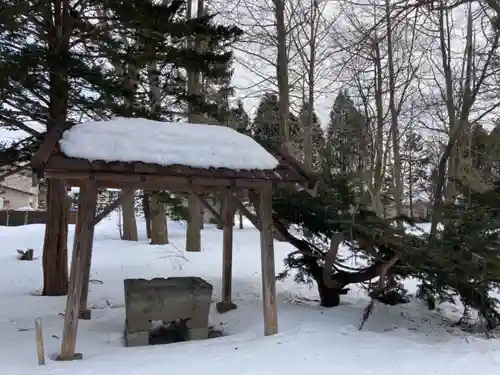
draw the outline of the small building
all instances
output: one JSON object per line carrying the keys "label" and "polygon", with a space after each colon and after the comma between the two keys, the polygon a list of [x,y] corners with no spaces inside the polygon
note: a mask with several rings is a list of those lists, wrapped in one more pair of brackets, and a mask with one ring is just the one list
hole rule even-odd
{"label": "small building", "polygon": [[33,187],[31,176],[26,176],[22,174],[15,174],[5,178],[4,180],[0,182],[0,209],[7,210],[12,210],[24,208],[38,209],[38,187]]}
{"label": "small building", "polygon": [[[403,202],[403,207],[402,214],[417,219],[425,219],[429,217],[431,213],[432,208],[432,204],[429,200],[421,198],[416,198],[412,201],[411,208],[409,202]],[[389,205],[385,206],[385,216],[388,218],[392,218],[396,216],[396,207],[394,203]]]}

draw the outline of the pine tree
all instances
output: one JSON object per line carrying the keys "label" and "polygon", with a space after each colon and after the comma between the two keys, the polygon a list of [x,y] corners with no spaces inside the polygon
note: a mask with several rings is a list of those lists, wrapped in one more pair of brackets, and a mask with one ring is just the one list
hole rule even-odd
{"label": "pine tree", "polygon": [[[221,68],[231,57],[231,52],[217,53],[210,51],[210,45],[231,43],[240,33],[238,28],[214,25],[213,15],[186,21],[183,1],[175,0],[163,6],[141,1],[112,1],[86,0],[73,4],[68,1],[43,1],[22,0],[3,2],[0,18],[0,74],[2,82],[0,120],[2,125],[7,124],[29,132],[33,136],[26,140],[22,148],[25,156],[34,153],[42,137],[24,124],[32,122],[42,124],[49,130],[65,122],[113,115],[149,117],[153,111],[156,119],[171,118],[172,113],[189,101],[195,104],[200,113],[213,112],[217,105],[204,101],[202,95],[188,96],[185,79],[181,72],[192,67],[208,77],[226,76],[226,68]],[[67,199],[66,188],[62,182],[48,180],[48,217],[44,247],[44,295],[59,295],[67,293]],[[139,86],[145,76],[147,63],[156,56],[161,68],[162,100],[166,103],[161,110],[151,111],[151,102]],[[185,44],[187,37],[201,37],[208,40],[208,49],[201,53],[192,50]],[[4,155],[21,157],[22,151],[11,148]],[[107,69],[107,61],[122,69]],[[156,51],[152,51],[150,46],[156,46]]]}
{"label": "pine tree", "polygon": [[[110,44],[106,50],[108,58],[117,66],[132,66],[133,71],[124,73],[135,83],[128,88],[122,86],[128,82],[126,78],[118,82],[122,91],[113,90],[108,96],[108,103],[114,103],[113,112],[117,114],[132,110],[130,116],[164,120],[171,120],[174,115],[185,109],[187,103],[195,104],[197,113],[208,116],[216,115],[219,102],[217,95],[206,95],[202,92],[195,95],[188,95],[186,71],[191,70],[197,71],[211,88],[217,85],[225,87],[232,74],[232,53],[228,48],[241,34],[241,30],[233,26],[225,26],[214,24],[214,15],[206,14],[202,17],[186,19],[186,1],[174,0],[168,3],[154,3],[137,0],[127,1],[113,0],[106,3],[110,13],[116,17],[111,24],[115,32],[123,37],[130,35],[137,35],[136,41],[119,49]],[[156,64],[153,80],[160,90],[161,102],[152,105],[153,98],[145,99],[145,95],[138,89],[143,84],[151,84],[151,77],[146,78],[148,67]],[[202,39],[206,48],[196,51],[187,41]],[[128,108],[125,100],[129,95],[134,103],[133,109]]]}
{"label": "pine tree", "polygon": [[250,127],[250,118],[248,114],[244,108],[242,100],[238,100],[236,107],[231,108],[229,112],[228,121],[228,125],[241,133],[249,135],[251,130]]}
{"label": "pine tree", "polygon": [[[261,100],[255,117],[251,125],[251,134],[256,138],[271,142],[280,142],[280,120],[279,101],[277,95],[270,93],[265,93]],[[299,120],[294,114],[290,113],[289,118],[290,137],[294,148],[297,151],[295,156],[301,156],[299,151],[301,142],[301,132]]]}
{"label": "pine tree", "polygon": [[[311,132],[312,158],[312,164],[313,170],[319,170],[321,163],[321,159],[320,154],[325,146],[325,136],[323,131],[321,127],[320,121],[316,113],[314,111],[313,116],[313,120]],[[302,125],[300,128],[300,134],[301,142],[300,149],[302,154],[306,153],[305,152],[305,144],[307,135],[307,131],[306,127],[308,122],[308,105],[309,104],[305,103],[300,110],[299,115],[300,122]],[[301,155],[301,159],[305,159],[305,155]]]}
{"label": "pine tree", "polygon": [[[462,205],[452,205],[444,207],[446,218],[454,223],[438,233],[437,240],[430,245],[428,235],[424,233],[410,234],[396,227],[391,220],[381,218],[361,207],[356,207],[356,193],[347,179],[332,172],[332,168],[324,167],[322,171],[316,196],[312,197],[305,191],[277,190],[273,198],[273,209],[276,216],[294,225],[294,232],[288,230],[275,219],[275,225],[298,251],[291,253],[285,260],[286,270],[279,275],[281,279],[293,274],[296,281],[302,283],[316,283],[322,306],[329,307],[337,306],[348,285],[374,279],[380,275],[381,264],[385,264],[397,254],[402,255],[389,270],[394,284],[387,289],[380,290],[377,283],[371,285],[370,296],[390,305],[408,302],[405,291],[399,283],[402,279],[410,277],[421,281],[418,297],[426,301],[432,309],[438,302],[459,299],[468,310],[475,309],[486,322],[488,328],[495,328],[500,321],[500,316],[496,310],[498,303],[491,292],[500,286],[500,262],[497,251],[500,233],[497,229],[500,224],[500,183],[496,184],[493,189],[484,193],[471,192],[466,211]],[[330,249],[331,239],[335,239],[341,233],[349,251],[365,261],[367,266],[355,271],[345,262],[350,257],[344,253],[340,255]],[[325,259],[331,252],[335,256],[332,268],[325,269]]]}
{"label": "pine tree", "polygon": [[[89,57],[95,55],[95,39],[104,38],[100,28],[96,27],[89,10],[94,9],[100,5],[98,1],[86,0],[71,5],[69,1],[46,1],[18,0],[2,2],[2,9],[0,17],[0,57],[1,97],[0,120],[2,127],[7,124],[28,132],[31,136],[26,142],[24,149],[25,153],[33,153],[42,139],[41,134],[25,124],[33,123],[41,124],[49,131],[65,123],[94,113],[99,106],[99,101],[94,94],[97,86],[103,85],[102,67]],[[55,180],[47,180],[47,221],[43,251],[44,295],[63,295],[67,293],[68,272],[67,267],[67,217],[69,206],[66,188],[63,181]]]}
{"label": "pine tree", "polygon": [[327,142],[335,153],[335,159],[337,159],[337,168],[342,173],[355,172],[363,170],[367,167],[369,147],[369,133],[367,127],[367,121],[356,108],[354,104],[346,92],[340,92],[336,98],[332,109],[330,113],[330,122],[327,128]]}
{"label": "pine tree", "polygon": [[430,163],[424,140],[420,134],[411,127],[410,127],[403,136],[401,154],[405,192],[404,196],[407,202],[409,210],[409,216],[413,216],[413,210],[414,204],[418,199],[427,200],[428,196],[429,177]]}
{"label": "pine tree", "polygon": [[[241,33],[238,28],[215,25],[212,17],[205,8],[205,16],[187,19],[185,1],[174,0],[168,4],[137,1],[124,2],[120,1],[110,2],[110,12],[119,16],[114,29],[125,35],[139,35],[135,43],[129,43],[126,50],[118,54],[116,49],[109,48],[110,58],[116,65],[120,62],[129,68],[129,74],[122,80],[125,91],[129,87],[127,100],[117,97],[112,98],[115,113],[125,110],[128,117],[144,117],[156,120],[182,119],[182,115],[173,115],[173,111],[184,112],[189,102],[194,107],[196,112],[203,122],[216,124],[224,122],[228,115],[228,103],[232,90],[230,84],[232,73],[232,56],[228,47]],[[166,212],[174,212],[184,216],[186,212],[180,209],[183,200],[167,192],[156,191],[142,202],[149,203],[148,216],[152,225],[151,236],[151,244],[168,243],[166,219]],[[201,91],[192,97],[187,91],[187,73],[195,70],[202,79]],[[146,85],[149,90],[149,102],[145,102],[137,88]],[[195,50],[189,41],[199,40],[201,47]],[[134,19],[127,19],[126,14],[136,14]]]}

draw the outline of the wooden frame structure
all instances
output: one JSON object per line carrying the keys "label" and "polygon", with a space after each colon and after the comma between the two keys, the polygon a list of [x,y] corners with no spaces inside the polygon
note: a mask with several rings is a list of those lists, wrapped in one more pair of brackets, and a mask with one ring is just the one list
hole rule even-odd
{"label": "wooden frame structure", "polygon": [[202,169],[176,165],[164,166],[134,162],[129,163],[117,162],[91,161],[67,157],[60,151],[59,144],[64,127],[46,134],[45,140],[32,159],[32,167],[36,173],[50,179],[64,180],[67,185],[80,187],[78,214],[73,246],[68,295],[66,306],[61,348],[59,360],[81,359],[82,355],[76,352],[76,343],[78,319],[90,319],[90,312],[87,308],[87,297],[94,229],[96,218],[97,188],[111,188],[157,190],[163,189],[175,192],[201,194],[199,193],[218,192],[224,197],[223,232],[223,272],[222,301],[216,305],[221,313],[236,308],[232,301],[232,278],[233,206],[243,206],[234,193],[242,189],[256,191],[259,196],[259,226],[261,242],[262,282],[265,335],[271,335],[278,332],[273,235],[272,200],[272,190],[274,186],[295,186],[299,184],[312,189],[316,182],[314,175],[306,170],[282,148],[264,146],[279,162],[279,166],[272,170],[254,170]]}

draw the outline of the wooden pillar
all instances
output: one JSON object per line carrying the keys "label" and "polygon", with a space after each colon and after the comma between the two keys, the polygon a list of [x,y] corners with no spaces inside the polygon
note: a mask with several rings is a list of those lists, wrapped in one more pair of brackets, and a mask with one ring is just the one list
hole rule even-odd
{"label": "wooden pillar", "polygon": [[222,209],[223,235],[223,263],[222,286],[222,301],[216,304],[216,307],[219,313],[221,313],[236,309],[237,307],[232,301],[232,266],[233,244],[233,237],[234,215],[233,201],[230,190],[225,190],[222,195],[223,199]]}
{"label": "wooden pillar", "polygon": [[[96,221],[94,217],[89,225],[88,241],[81,242],[81,246],[87,247],[81,249],[82,259],[83,278],[82,283],[82,289],[80,301],[79,316],[80,319],[91,320],[91,310],[87,308],[87,303],[89,286],[91,263],[94,232]],[[97,203],[98,193],[97,186],[94,184],[89,185],[81,189],[88,195],[89,203],[93,202],[92,199]],[[95,216],[96,209],[95,204],[92,211]],[[92,196],[94,193],[94,199]]]}
{"label": "wooden pillar", "polygon": [[77,221],[75,231],[72,256],[68,294],[65,312],[61,349],[58,360],[67,360],[82,359],[81,353],[75,353],[79,312],[82,289],[85,270],[84,266],[89,258],[86,252],[91,251],[91,247],[95,214],[97,202],[97,188],[94,181],[89,181],[80,187]]}
{"label": "wooden pillar", "polygon": [[278,333],[277,312],[276,289],[273,232],[272,207],[272,187],[268,186],[259,192],[259,206],[261,226],[260,236],[261,240],[262,283],[263,304],[264,316],[264,332],[266,336]]}

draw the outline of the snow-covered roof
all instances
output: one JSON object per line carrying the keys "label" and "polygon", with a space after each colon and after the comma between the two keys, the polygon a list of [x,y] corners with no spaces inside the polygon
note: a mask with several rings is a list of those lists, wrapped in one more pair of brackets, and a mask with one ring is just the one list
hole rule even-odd
{"label": "snow-covered roof", "polygon": [[62,153],[69,157],[93,161],[98,160],[109,162],[140,162],[165,166],[179,165],[202,169],[217,168],[224,168],[238,170],[268,170],[275,169],[279,164],[278,160],[265,149],[251,138],[229,127],[199,124],[162,122],[136,118],[115,118],[107,121],[97,121],[81,123],[64,132],[59,142]]}
{"label": "snow-covered roof", "polygon": [[36,211],[33,207],[27,206],[23,206],[25,207],[20,207],[15,209],[15,211]]}
{"label": "snow-covered roof", "polygon": [[9,176],[7,176],[4,180],[0,181],[0,185],[1,187],[17,191],[26,194],[33,195],[37,195],[37,188],[32,186],[32,178],[21,174],[16,174]]}

